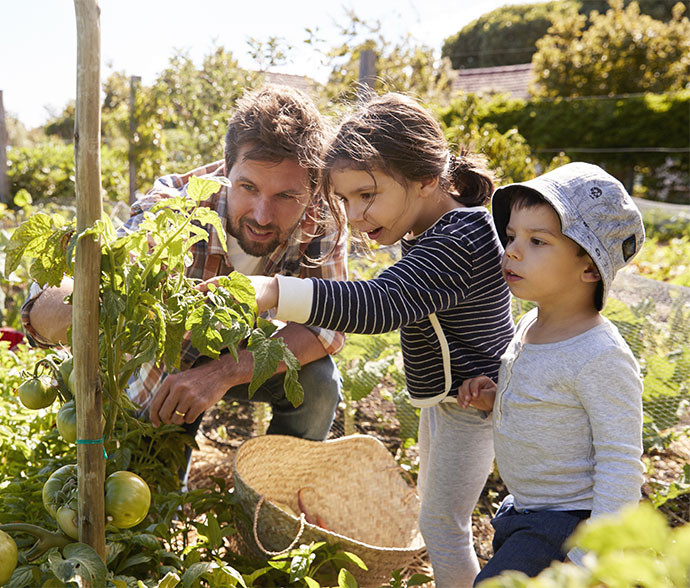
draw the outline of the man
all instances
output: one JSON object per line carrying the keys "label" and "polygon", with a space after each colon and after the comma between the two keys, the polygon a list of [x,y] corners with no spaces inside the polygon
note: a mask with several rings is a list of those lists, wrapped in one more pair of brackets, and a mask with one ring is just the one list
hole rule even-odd
{"label": "man", "polygon": [[[227,176],[232,186],[224,187],[204,203],[219,214],[227,236],[228,252],[222,250],[217,232],[211,228],[208,242],[198,242],[192,247],[193,263],[186,271],[188,277],[204,280],[236,270],[246,274],[310,276],[346,280],[346,232],[335,226],[318,191],[319,161],[325,137],[324,123],[317,109],[305,94],[284,86],[267,86],[241,99],[230,121],[225,140],[225,159],[184,174],[159,178],[150,192],[135,202],[124,230],[137,227],[146,211],[162,198],[184,195],[191,175]],[[183,425],[194,435],[204,412],[225,396],[247,399],[254,364],[250,351],[240,349],[238,362],[228,353],[215,360],[204,358],[184,339],[180,373],[168,374],[157,366],[146,365],[128,388],[129,397],[148,411],[152,424],[171,423]],[[340,376],[330,355],[340,350],[345,339],[341,333],[289,323],[278,332],[302,366],[298,376],[305,392],[303,404],[294,408],[283,393],[284,364],[251,398],[270,403],[274,414],[267,433],[290,435],[313,440],[326,439],[340,398]],[[66,331],[71,321],[71,308],[63,303],[64,296],[71,291],[71,283],[65,280],[59,289],[48,290],[30,298],[22,311],[26,330],[41,345],[66,341]]]}

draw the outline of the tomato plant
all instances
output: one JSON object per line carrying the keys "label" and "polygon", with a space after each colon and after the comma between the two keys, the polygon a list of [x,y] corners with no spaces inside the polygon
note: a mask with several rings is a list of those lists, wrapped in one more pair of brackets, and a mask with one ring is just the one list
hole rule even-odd
{"label": "tomato plant", "polygon": [[[210,292],[205,294],[198,291],[194,282],[185,276],[185,268],[190,260],[189,248],[196,242],[208,239],[210,231],[214,230],[225,248],[225,232],[220,219],[214,211],[202,205],[203,201],[220,189],[223,178],[207,179],[191,177],[186,198],[164,198],[145,214],[137,230],[117,234],[108,216],[78,235],[72,222],[68,223],[59,215],[35,214],[18,226],[5,249],[5,274],[9,275],[25,256],[32,258],[29,276],[38,283],[58,286],[65,275],[73,276],[76,241],[86,236],[97,238],[101,241],[101,258],[99,332],[99,356],[101,385],[106,403],[106,451],[114,450],[116,444],[110,442],[118,415],[127,419],[134,408],[123,393],[131,377],[146,363],[156,363],[169,370],[180,369],[180,354],[185,332],[189,333],[193,346],[203,354],[216,359],[224,348],[236,356],[240,344],[247,340],[255,359],[251,392],[273,375],[279,362],[283,361],[288,367],[285,383],[287,397],[296,405],[301,402],[303,392],[297,380],[298,361],[281,340],[272,338],[276,327],[267,321],[257,320],[254,294],[248,279],[235,272]],[[65,380],[73,390],[74,371]],[[64,362],[57,369],[66,372],[70,366]]]}
{"label": "tomato plant", "polygon": [[61,362],[58,367],[58,378],[61,382],[63,386],[70,394],[74,394],[73,380],[71,380],[73,372],[73,358],[70,356]]}
{"label": "tomato plant", "polygon": [[151,493],[147,484],[142,478],[131,472],[122,470],[113,473],[105,480],[105,511],[114,526],[124,529],[133,527],[142,522],[148,513],[151,501]]}
{"label": "tomato plant", "polygon": [[[74,224],[57,215],[34,214],[16,228],[5,250],[5,275],[9,275],[26,258],[30,258],[29,277],[38,283],[54,286],[73,274],[75,247],[78,239],[90,235],[101,243],[100,303],[98,353],[100,386],[106,420],[103,437],[109,470],[129,470],[110,477],[104,490],[107,515],[113,524],[106,527],[106,540],[120,539],[125,545],[121,558],[114,554],[111,569],[150,579],[161,571],[161,564],[171,571],[183,571],[202,557],[215,558],[223,544],[218,525],[222,522],[225,535],[231,532],[229,506],[220,518],[210,513],[208,533],[213,536],[213,548],[200,546],[204,553],[186,563],[173,553],[173,544],[162,545],[181,509],[151,512],[157,538],[128,530],[146,519],[152,498],[162,500],[168,491],[180,488],[177,472],[183,466],[185,438],[176,424],[157,428],[136,418],[137,409],[123,392],[144,364],[157,364],[170,371],[180,369],[180,350],[186,333],[200,353],[215,358],[225,349],[235,356],[243,344],[254,354],[253,391],[274,373],[279,361],[287,364],[286,395],[296,406],[304,394],[297,380],[298,362],[275,334],[275,326],[257,317],[253,290],[247,278],[234,272],[208,293],[198,292],[195,282],[184,275],[191,245],[215,230],[222,242],[226,236],[218,215],[201,203],[220,188],[216,181],[193,178],[186,197],[163,200],[147,213],[138,229],[117,235],[108,217],[77,235]],[[0,490],[0,508],[12,504],[12,513],[0,513],[0,521],[15,522],[20,515],[40,524],[57,525],[67,533],[75,536],[76,465],[62,465],[75,458],[76,446],[63,444],[61,438],[70,439],[60,414],[58,431],[49,429],[54,414],[36,414],[44,429],[21,449],[33,459],[28,479],[21,477]],[[35,363],[34,376],[55,378],[65,406],[73,397],[75,373],[71,359],[60,350]],[[45,559],[32,566],[23,566],[36,585],[48,579],[36,568],[45,569]],[[143,545],[156,556],[144,562],[136,546]],[[236,573],[228,565],[218,562],[218,574]],[[155,495],[136,473],[153,482]],[[40,512],[31,507],[31,497],[38,495],[38,505]],[[206,514],[209,508],[207,500],[199,514]],[[48,471],[57,470],[43,483]],[[184,522],[192,530],[195,522]]]}
{"label": "tomato plant", "polygon": [[68,536],[78,541],[79,536],[78,503],[76,499],[72,499],[69,503],[63,505],[58,508],[55,517],[58,525],[63,532]]}
{"label": "tomato plant", "polygon": [[54,519],[59,508],[69,502],[76,496],[77,490],[77,464],[68,464],[54,471],[45,483],[42,492],[42,499],[45,508]]}
{"label": "tomato plant", "polygon": [[18,552],[16,543],[10,535],[4,531],[0,530],[0,585],[4,585],[11,577],[16,567],[18,559]]}
{"label": "tomato plant", "polygon": [[57,396],[58,392],[57,387],[53,385],[51,379],[45,376],[39,377],[33,376],[20,385],[17,391],[20,400],[24,406],[30,409],[35,410],[48,407],[53,403]]}
{"label": "tomato plant", "polygon": [[57,428],[66,443],[75,443],[77,436],[77,419],[76,408],[74,400],[71,400],[62,405],[56,417],[56,422]]}

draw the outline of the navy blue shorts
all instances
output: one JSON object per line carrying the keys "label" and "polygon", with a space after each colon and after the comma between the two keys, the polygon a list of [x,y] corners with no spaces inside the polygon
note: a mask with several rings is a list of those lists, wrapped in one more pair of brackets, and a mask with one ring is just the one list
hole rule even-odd
{"label": "navy blue shorts", "polygon": [[494,555],[475,579],[475,586],[483,580],[498,575],[507,570],[515,570],[520,571],[531,577],[536,576],[554,561],[563,561],[567,555],[563,550],[563,544],[580,522],[590,517],[591,510],[573,510],[567,511],[547,510],[518,512],[513,505],[513,498],[509,495],[504,500],[491,523],[495,531],[493,542]]}

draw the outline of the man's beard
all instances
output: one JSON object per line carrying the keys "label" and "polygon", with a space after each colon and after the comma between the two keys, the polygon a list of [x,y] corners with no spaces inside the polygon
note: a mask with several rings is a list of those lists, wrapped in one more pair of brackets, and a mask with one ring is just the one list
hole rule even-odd
{"label": "man's beard", "polygon": [[[239,226],[234,225],[232,221],[228,221],[228,230],[231,236],[236,239],[241,249],[246,253],[253,256],[260,257],[270,254],[286,239],[282,237],[281,233],[272,224],[265,227],[260,227],[251,220],[242,218],[239,222]],[[247,236],[247,226],[258,229],[266,230],[267,229],[274,232],[274,238],[267,242],[257,242]]]}

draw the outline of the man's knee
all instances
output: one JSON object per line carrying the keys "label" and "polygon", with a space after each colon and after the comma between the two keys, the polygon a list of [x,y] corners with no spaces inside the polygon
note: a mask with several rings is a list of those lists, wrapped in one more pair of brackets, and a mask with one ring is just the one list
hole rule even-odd
{"label": "man's knee", "polygon": [[271,434],[285,434],[311,440],[323,440],[327,437],[334,418],[338,404],[341,398],[341,379],[336,365],[332,357],[329,356],[302,366],[299,373],[299,380],[304,390],[304,400],[299,406],[293,407],[286,397],[281,395],[280,400],[272,402],[273,417],[267,432]]}
{"label": "man's knee", "polygon": [[341,399],[342,379],[335,363],[332,357],[328,356],[302,366],[300,370],[298,379],[304,390],[305,394],[305,402],[311,403],[317,403],[326,407],[331,407],[334,412]]}

